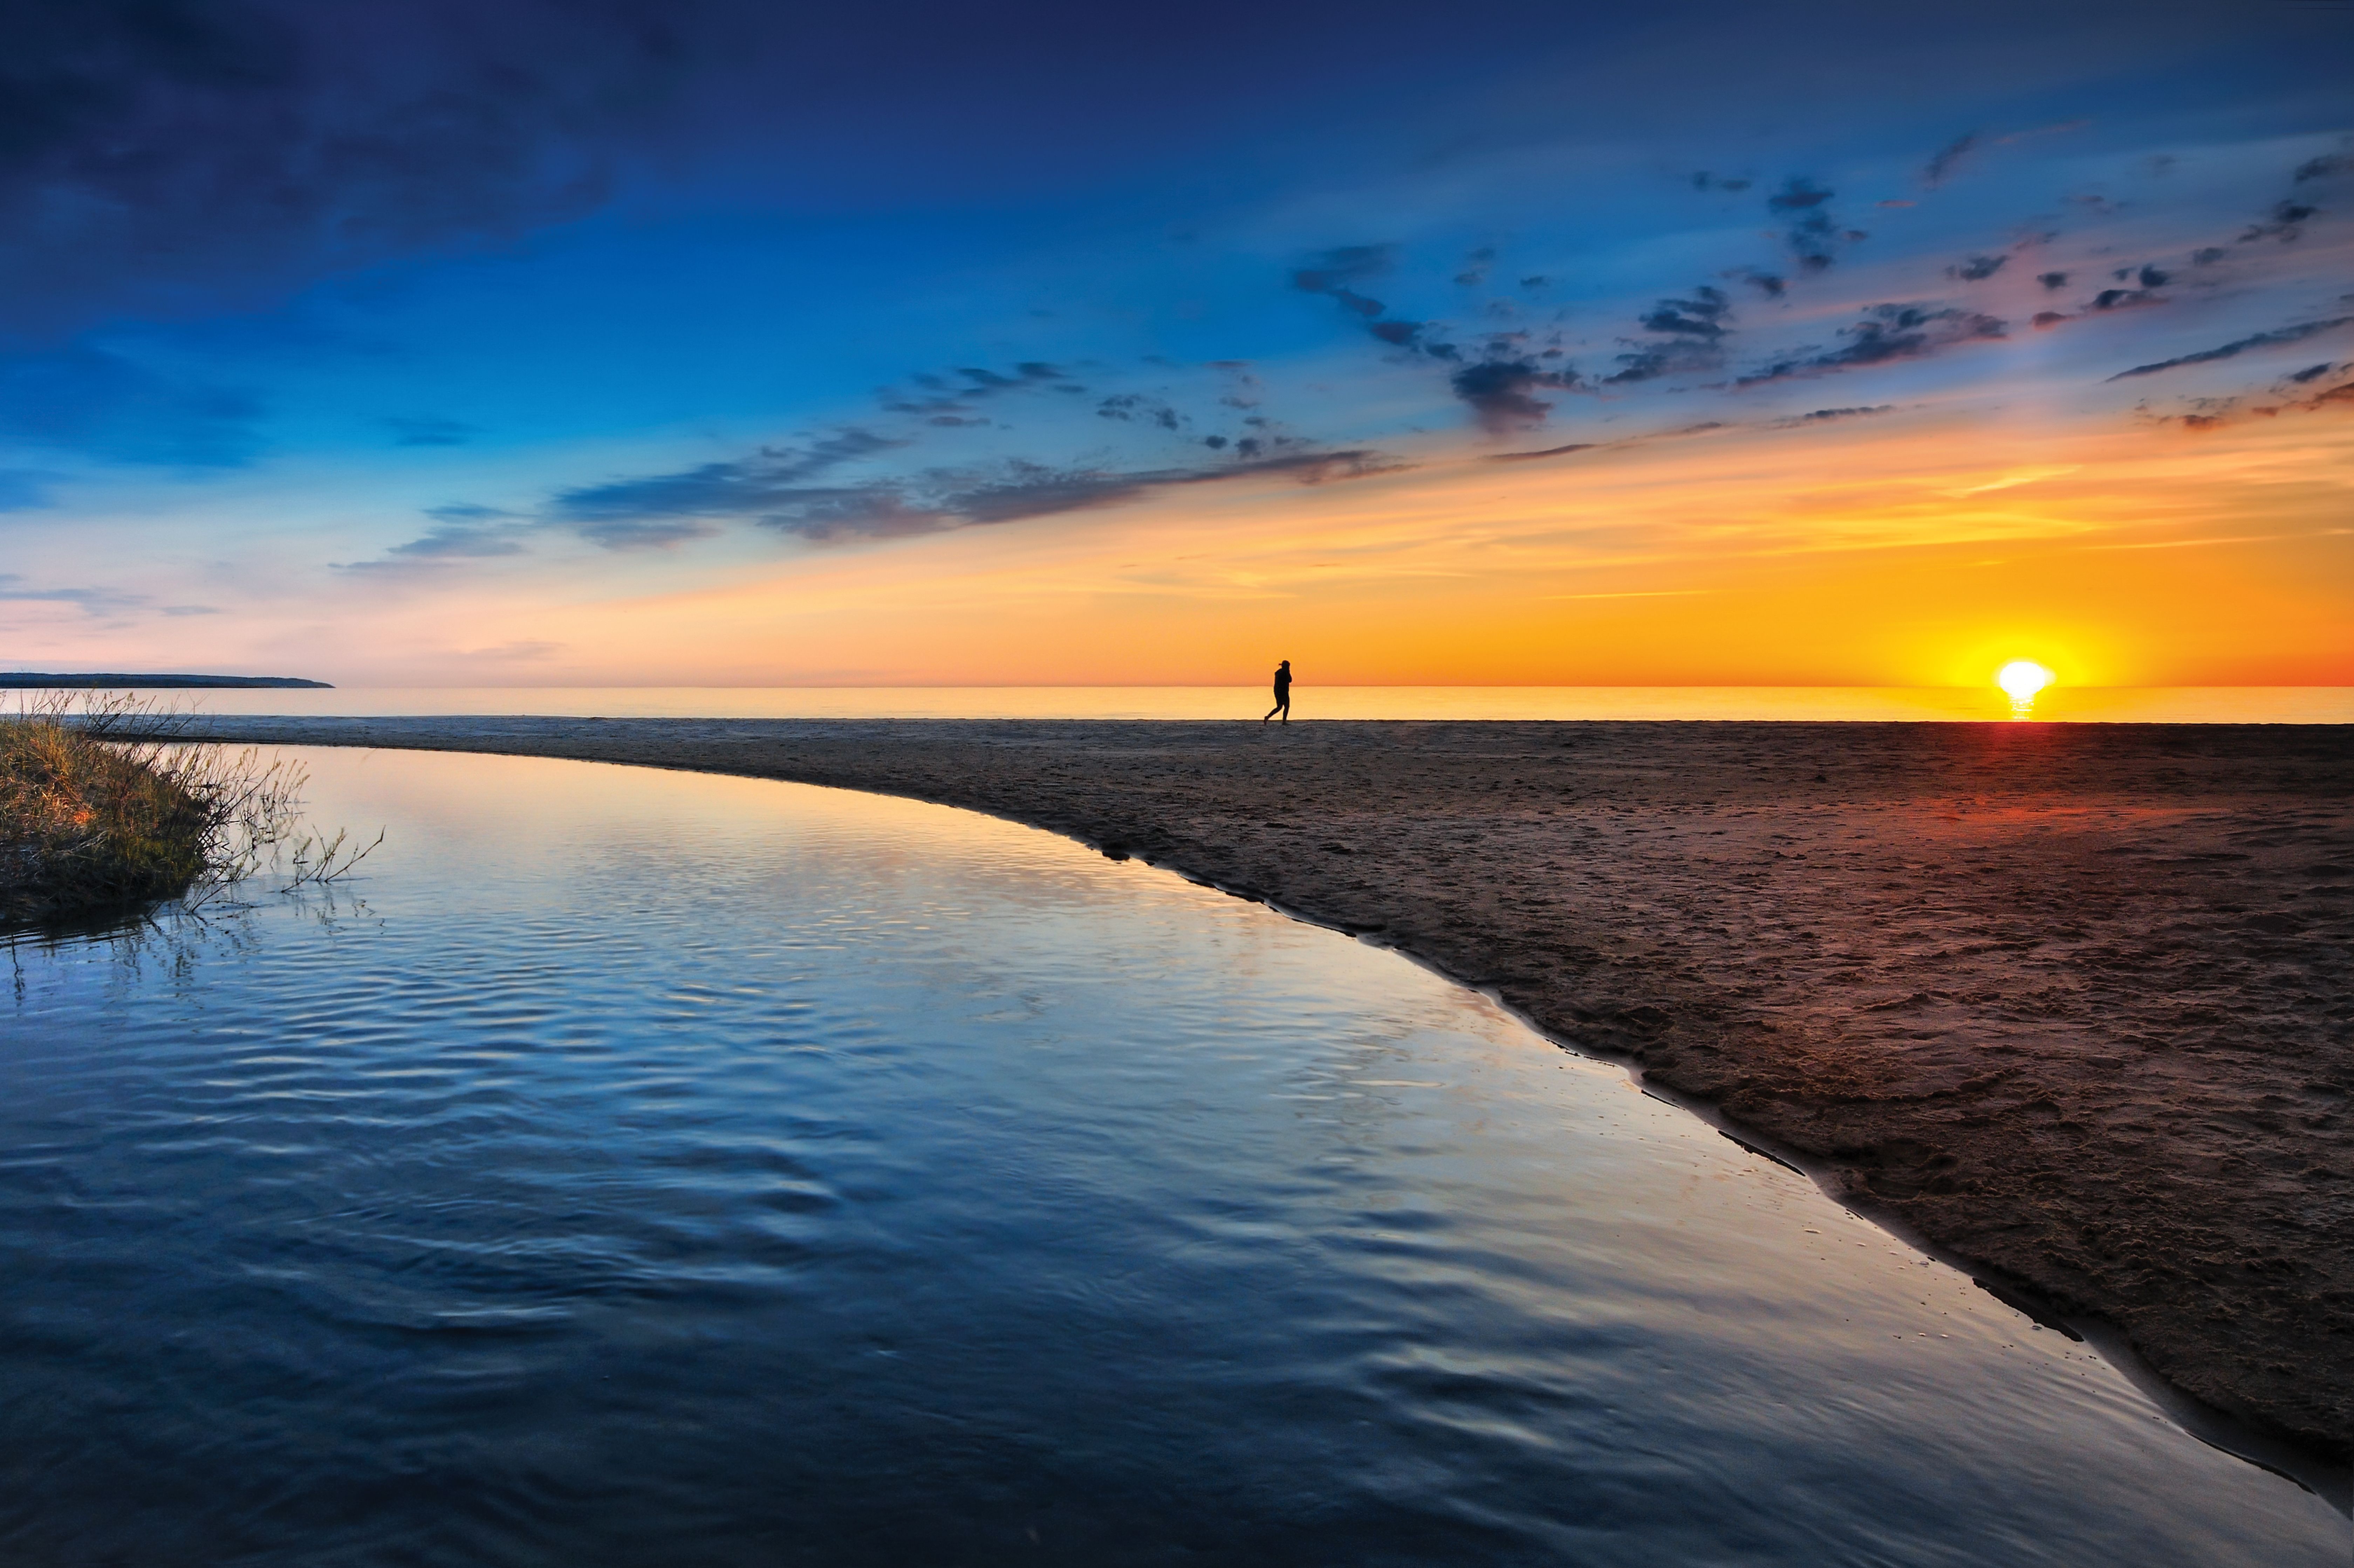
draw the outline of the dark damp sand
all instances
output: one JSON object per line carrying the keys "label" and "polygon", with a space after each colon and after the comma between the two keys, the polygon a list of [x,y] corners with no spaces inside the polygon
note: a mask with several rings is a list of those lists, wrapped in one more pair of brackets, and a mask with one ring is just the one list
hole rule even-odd
{"label": "dark damp sand", "polygon": [[2354,727],[1703,723],[1200,723],[466,719],[216,719],[224,738],[500,751],[748,774],[917,797],[1040,825],[1386,941],[1500,997],[1562,1042],[1632,1056],[1645,1076],[1805,1157],[1848,1195],[2067,1312],[2115,1322],[2158,1372],[2202,1401],[2344,1458],[2354,1419]]}

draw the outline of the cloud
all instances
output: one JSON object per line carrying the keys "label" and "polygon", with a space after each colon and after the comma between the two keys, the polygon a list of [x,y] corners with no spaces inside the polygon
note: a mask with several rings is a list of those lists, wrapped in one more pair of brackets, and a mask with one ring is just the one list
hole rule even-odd
{"label": "cloud", "polygon": [[2247,244],[2271,238],[2285,244],[2301,237],[2303,223],[2318,215],[2319,209],[2310,205],[2291,199],[2283,199],[2269,209],[2264,219],[2251,225],[2239,236],[2235,243]]}
{"label": "cloud", "polygon": [[2324,362],[2290,374],[2285,379],[2292,385],[2305,385],[2330,373],[2334,366],[2329,362]]}
{"label": "cloud", "polygon": [[18,573],[0,573],[0,602],[48,602],[69,604],[94,617],[117,615],[147,603],[147,596],[105,588],[31,588],[20,586],[27,580]]}
{"label": "cloud", "polygon": [[614,549],[665,547],[717,533],[713,519],[779,513],[840,492],[811,487],[809,482],[846,462],[907,444],[855,428],[838,431],[804,448],[767,447],[748,458],[712,462],[669,473],[614,481],[561,490],[553,499],[546,514],[594,543]]}
{"label": "cloud", "polygon": [[2067,286],[2071,274],[2063,270],[2052,270],[2038,274],[2037,281],[2048,291],[2055,291]]}
{"label": "cloud", "polygon": [[420,537],[389,547],[387,560],[338,567],[345,570],[375,570],[395,566],[418,567],[431,563],[514,556],[523,553],[526,536],[541,524],[530,516],[503,509],[467,503],[454,503],[429,509],[426,514],[435,520],[435,525]]}
{"label": "cloud", "polygon": [[403,447],[446,447],[464,444],[477,432],[475,428],[459,421],[436,416],[391,416],[382,421],[393,435],[396,445]]}
{"label": "cloud", "polygon": [[[1360,322],[1373,337],[1389,345],[1448,362],[1459,359],[1462,354],[1454,345],[1431,335],[1435,323],[1384,318],[1387,307],[1383,302],[1358,291],[1352,285],[1387,271],[1394,265],[1395,247],[1384,244],[1341,247],[1321,253],[1307,266],[1294,270],[1289,282],[1296,291],[1330,298]],[[1490,248],[1471,252],[1472,270],[1457,276],[1456,282],[1483,280],[1495,254]]]}
{"label": "cloud", "polygon": [[2295,170],[2292,184],[2301,184],[2354,171],[2354,157],[2342,154],[2323,154],[2307,160]]}
{"label": "cloud", "polygon": [[1836,194],[1802,176],[1791,176],[1780,191],[1767,199],[1768,210],[1788,221],[1783,238],[1803,272],[1821,272],[1836,263],[1839,245],[1859,241],[1868,237],[1862,231],[1842,228],[1827,205]]}
{"label": "cloud", "polygon": [[0,436],[32,445],[72,451],[112,463],[191,468],[228,468],[248,465],[260,449],[260,404],[249,392],[154,372],[122,354],[87,344],[0,356]]}
{"label": "cloud", "polygon": [[1299,291],[1331,298],[1352,313],[1364,318],[1379,317],[1386,309],[1383,302],[1357,292],[1351,285],[1387,272],[1394,261],[1395,247],[1386,244],[1344,246],[1322,252],[1311,264],[1293,270],[1290,285]]}
{"label": "cloud", "polygon": [[1959,164],[1979,145],[1979,133],[1974,131],[1963,134],[1934,154],[1923,169],[1921,177],[1924,184],[1933,187],[1943,184]]}
{"label": "cloud", "polygon": [[1495,249],[1490,246],[1482,246],[1468,253],[1462,270],[1456,274],[1453,281],[1457,285],[1464,287],[1478,287],[1485,284],[1497,256]]}
{"label": "cloud", "polygon": [[1533,395],[1541,389],[1568,389],[1579,380],[1575,370],[1544,368],[1528,358],[1487,360],[1465,366],[1450,375],[1450,386],[1456,396],[1469,407],[1479,425],[1495,435],[1543,423],[1553,406]]}
{"label": "cloud", "polygon": [[949,372],[922,374],[912,377],[914,391],[885,388],[876,395],[885,411],[922,418],[934,426],[949,427],[987,424],[980,405],[1006,393],[1048,387],[1076,395],[1086,391],[1063,367],[1044,361],[1026,361],[1016,364],[1011,376],[984,367],[962,367]]}
{"label": "cloud", "polygon": [[1947,275],[1963,281],[1980,281],[1993,276],[2004,267],[2009,259],[2008,255],[1973,255],[1963,262],[1946,269]]}
{"label": "cloud", "polygon": [[[2183,403],[2186,411],[2169,415],[2151,415],[2145,405],[2142,414],[2160,424],[2178,424],[2193,432],[2204,432],[2257,418],[2273,418],[2285,413],[2312,413],[2328,410],[2354,411],[2354,379],[2302,397],[2253,405],[2243,397],[2191,398]],[[2294,382],[2302,382],[2301,376],[2289,378]],[[2327,366],[2315,367],[2327,372]]]}
{"label": "cloud", "polygon": [[1735,193],[1747,190],[1754,182],[1748,177],[1728,177],[1718,175],[1705,170],[1693,172],[1690,178],[1693,188],[1703,191],[1717,190]]}
{"label": "cloud", "polygon": [[1769,364],[1734,381],[1737,388],[1927,356],[1948,347],[2006,337],[2008,324],[1997,317],[1955,308],[1933,308],[1927,305],[1890,303],[1870,306],[1862,320],[1840,331],[1846,342],[1833,349],[1804,350]]}
{"label": "cloud", "polygon": [[1657,379],[1667,376],[1716,369],[1723,362],[1721,341],[1730,331],[1730,302],[1722,291],[1702,284],[1689,297],[1662,299],[1638,321],[1643,329],[1659,339],[1617,355],[1621,369],[1603,379],[1608,384],[1624,385]]}
{"label": "cloud", "polygon": [[1787,292],[1787,281],[1782,276],[1750,267],[1734,275],[1741,281],[1758,290],[1760,293],[1770,299],[1782,297]]}
{"label": "cloud", "polygon": [[1820,408],[1777,422],[1783,428],[1795,428],[1860,417],[1871,416],[1893,411],[1895,405],[1881,405]]}
{"label": "cloud", "polygon": [[1133,470],[1058,467],[1014,459],[988,471],[938,471],[920,476],[815,493],[753,519],[763,527],[818,543],[894,538],[1118,506],[1162,491],[1272,475],[1311,486],[1399,471],[1408,466],[1370,449],[1335,451],[1305,451],[1218,465]]}
{"label": "cloud", "polygon": [[1499,462],[1515,462],[1553,458],[1598,449],[1603,446],[1618,443],[1607,443],[1581,442],[1529,450],[1490,454],[1486,461]]}
{"label": "cloud", "polygon": [[1723,291],[1703,284],[1689,298],[1662,298],[1651,312],[1640,318],[1640,323],[1648,332],[1698,337],[1712,341],[1723,337],[1729,329],[1725,323],[1730,306]]}
{"label": "cloud", "polygon": [[2245,352],[2303,341],[2317,334],[2354,323],[2354,314],[2255,334],[2211,349],[2131,367],[2105,379],[2110,382],[2149,376],[2185,366],[2216,362],[2232,358]]}

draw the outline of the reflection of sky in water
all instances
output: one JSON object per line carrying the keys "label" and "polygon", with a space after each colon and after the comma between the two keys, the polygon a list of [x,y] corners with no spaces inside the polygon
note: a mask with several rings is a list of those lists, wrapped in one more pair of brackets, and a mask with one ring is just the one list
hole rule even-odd
{"label": "reflection of sky in water", "polygon": [[2346,1523],[2317,1499],[2185,1436],[2107,1365],[1844,1213],[1810,1186],[1395,957],[1020,827],[912,803],[755,781],[506,758],[312,752],[318,814],[391,835],[336,906],[267,902],[205,934],[169,925],[141,941],[21,948],[0,1107],[5,1313],[0,1536],[22,1560],[620,1562],[1093,1561],[2341,1563]]}
{"label": "reflection of sky in water", "polygon": [[[932,717],[1182,719],[1256,718],[1267,707],[1263,686],[1244,687],[922,687],[891,688],[641,687],[478,687],[194,690],[166,694],[166,700],[213,714],[317,715],[526,715],[619,717]],[[1353,719],[1986,721],[2015,716],[2007,694],[1992,685],[1951,688],[1772,687],[1323,686],[1310,679],[1296,689],[1295,717]],[[2036,716],[2058,720],[2184,723],[2354,723],[2354,687],[2062,688],[2043,692]]]}

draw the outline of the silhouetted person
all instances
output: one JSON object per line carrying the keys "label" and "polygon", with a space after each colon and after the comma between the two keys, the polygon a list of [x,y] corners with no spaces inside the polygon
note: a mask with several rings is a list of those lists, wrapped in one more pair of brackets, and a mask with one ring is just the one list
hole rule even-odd
{"label": "silhouetted person", "polygon": [[1262,720],[1263,724],[1281,713],[1284,722],[1288,724],[1292,678],[1288,660],[1284,660],[1279,664],[1273,676],[1273,691],[1276,705]]}

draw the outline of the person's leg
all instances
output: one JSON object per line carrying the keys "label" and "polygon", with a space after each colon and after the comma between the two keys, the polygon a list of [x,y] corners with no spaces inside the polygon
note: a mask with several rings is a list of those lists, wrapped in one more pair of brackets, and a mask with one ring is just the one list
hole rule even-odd
{"label": "person's leg", "polygon": [[1277,706],[1271,708],[1262,719],[1263,724],[1273,718],[1278,711],[1282,711],[1284,705],[1279,702]]}

